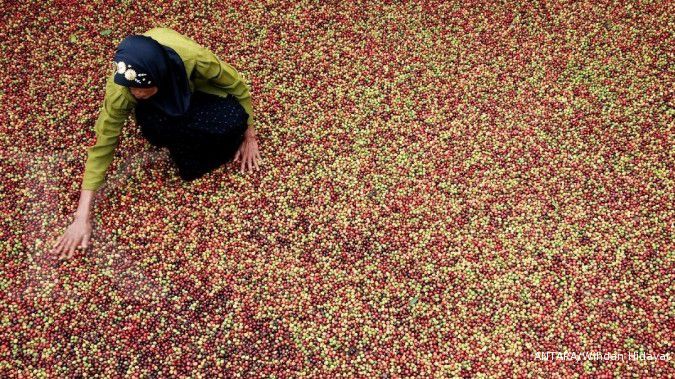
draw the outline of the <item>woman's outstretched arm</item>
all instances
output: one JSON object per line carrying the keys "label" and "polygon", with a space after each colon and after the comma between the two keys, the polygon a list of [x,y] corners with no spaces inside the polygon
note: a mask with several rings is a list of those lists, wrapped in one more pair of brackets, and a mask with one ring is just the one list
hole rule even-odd
{"label": "woman's outstretched arm", "polygon": [[122,128],[135,103],[125,91],[124,87],[113,83],[114,72],[108,79],[104,101],[94,128],[96,135],[96,143],[88,148],[88,155],[82,181],[80,198],[78,208],[73,214],[73,220],[66,230],[55,243],[50,254],[60,254],[59,258],[71,258],[76,248],[88,248],[91,232],[91,212],[93,199],[99,187],[104,183],[106,171],[112,161]]}

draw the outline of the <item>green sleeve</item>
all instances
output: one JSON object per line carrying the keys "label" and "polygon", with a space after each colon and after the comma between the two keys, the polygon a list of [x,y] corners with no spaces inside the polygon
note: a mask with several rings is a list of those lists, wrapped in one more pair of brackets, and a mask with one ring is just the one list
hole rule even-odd
{"label": "green sleeve", "polygon": [[97,120],[94,126],[94,130],[96,134],[96,140],[95,144],[87,149],[88,156],[85,166],[82,183],[82,189],[97,190],[104,182],[106,171],[113,159],[115,150],[118,144],[121,130],[135,104],[130,101],[124,94],[125,88],[113,82],[114,73],[108,79],[106,86],[106,91],[104,100]]}
{"label": "green sleeve", "polygon": [[214,85],[222,88],[237,99],[249,116],[247,122],[248,126],[253,124],[253,112],[249,87],[246,84],[242,75],[237,72],[231,65],[222,61],[213,53],[208,49],[200,46],[196,60],[195,69],[200,76],[208,80]]}

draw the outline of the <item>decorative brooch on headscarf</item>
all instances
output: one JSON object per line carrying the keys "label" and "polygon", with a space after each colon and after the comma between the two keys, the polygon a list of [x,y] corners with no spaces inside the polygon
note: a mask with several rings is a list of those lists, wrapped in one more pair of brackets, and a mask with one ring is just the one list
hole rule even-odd
{"label": "decorative brooch on headscarf", "polygon": [[120,61],[118,62],[113,62],[114,67],[119,74],[123,74],[126,79],[130,81],[134,81],[140,84],[144,84],[147,79],[147,84],[151,84],[153,82],[145,77],[148,75],[145,73],[138,73],[132,68],[132,65],[127,66],[125,62]]}

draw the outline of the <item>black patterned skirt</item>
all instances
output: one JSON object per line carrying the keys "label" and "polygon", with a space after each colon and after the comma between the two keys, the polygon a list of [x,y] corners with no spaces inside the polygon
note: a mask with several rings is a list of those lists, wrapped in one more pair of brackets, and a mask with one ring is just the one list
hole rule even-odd
{"label": "black patterned skirt", "polygon": [[199,91],[195,91],[192,96],[190,107],[185,115],[177,117],[169,116],[159,109],[143,101],[139,101],[135,108],[136,123],[140,126],[142,134],[152,145],[160,147],[167,147],[173,161],[177,167],[179,175],[183,180],[189,181],[199,178],[227,162],[232,161],[244,138],[244,134],[247,128],[248,115],[234,96],[230,95],[223,97]]}

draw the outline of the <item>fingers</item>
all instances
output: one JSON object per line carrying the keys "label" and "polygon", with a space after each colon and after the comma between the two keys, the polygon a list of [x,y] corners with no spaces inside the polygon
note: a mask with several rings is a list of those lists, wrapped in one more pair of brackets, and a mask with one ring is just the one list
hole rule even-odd
{"label": "fingers", "polygon": [[55,248],[64,238],[65,234],[62,234],[57,240],[54,246]]}
{"label": "fingers", "polygon": [[91,234],[86,234],[83,240],[82,246],[85,250],[88,247],[90,239]]}
{"label": "fingers", "polygon": [[59,250],[59,259],[64,259],[67,251],[67,249],[70,243],[70,239],[65,239],[64,243],[61,246]]}
{"label": "fingers", "polygon": [[261,158],[258,150],[257,152],[256,150],[255,154],[256,158],[257,158],[255,162],[256,168],[256,170],[259,170],[259,166],[258,162],[261,161]]}
{"label": "fingers", "polygon": [[235,156],[235,161],[239,160],[241,162],[240,167],[240,171],[242,174],[247,170],[252,173],[255,170],[259,170],[259,165],[258,161],[262,161],[259,151],[255,148],[248,149],[242,146]]}
{"label": "fingers", "polygon": [[61,259],[65,258],[65,255],[69,246],[71,242],[71,239],[69,238],[64,238],[64,239],[58,250],[59,255],[59,259]]}
{"label": "fingers", "polygon": [[68,242],[68,237],[64,237],[60,242],[58,246],[55,250],[56,253],[61,253],[65,250],[64,249]]}
{"label": "fingers", "polygon": [[233,160],[235,162],[239,159],[241,151],[240,149],[238,150],[237,151]]}
{"label": "fingers", "polygon": [[76,249],[77,243],[75,243],[69,248],[68,252],[67,259],[71,259]]}
{"label": "fingers", "polygon": [[76,250],[81,248],[84,249],[88,247],[91,235],[89,233],[83,237],[81,245],[77,238],[63,237],[60,240],[58,247],[56,247],[52,250],[52,254],[59,254],[59,259],[68,259],[72,258]]}
{"label": "fingers", "polygon": [[62,243],[64,239],[65,234],[61,235],[53,246],[51,251],[52,255],[53,253],[57,253],[59,251],[59,247]]}
{"label": "fingers", "polygon": [[248,154],[244,154],[244,156],[241,162],[241,173],[243,174],[248,167],[250,170],[250,155]]}
{"label": "fingers", "polygon": [[76,248],[79,243],[80,242],[76,239],[72,239],[71,242],[71,243],[68,247],[67,251],[68,251],[67,257],[68,259],[72,258],[73,255]]}
{"label": "fingers", "polygon": [[69,258],[72,256],[72,252],[71,252],[74,248],[76,244],[76,240],[73,238],[68,238],[66,244],[62,247],[62,251],[60,257],[63,258]]}

